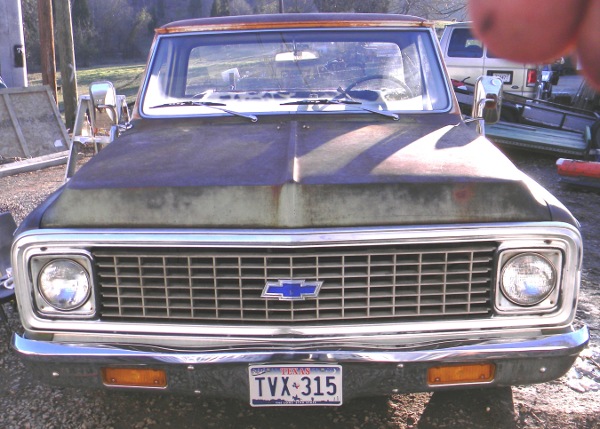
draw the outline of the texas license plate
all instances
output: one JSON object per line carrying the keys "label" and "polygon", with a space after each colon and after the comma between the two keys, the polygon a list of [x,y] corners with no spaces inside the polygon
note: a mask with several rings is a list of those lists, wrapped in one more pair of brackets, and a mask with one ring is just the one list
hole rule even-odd
{"label": "texas license plate", "polygon": [[513,76],[512,72],[492,71],[488,71],[488,75],[496,77],[501,79],[504,84],[508,84],[512,83]]}
{"label": "texas license plate", "polygon": [[342,367],[338,365],[321,366],[317,365],[251,365],[249,369],[250,399],[250,405],[257,407],[264,406],[338,406],[342,404]]}

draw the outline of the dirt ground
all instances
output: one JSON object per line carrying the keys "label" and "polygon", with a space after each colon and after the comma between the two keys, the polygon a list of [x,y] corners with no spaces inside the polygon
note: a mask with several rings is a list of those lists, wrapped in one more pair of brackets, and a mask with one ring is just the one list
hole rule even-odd
{"label": "dirt ground", "polygon": [[[577,319],[589,326],[592,338],[589,348],[584,351],[571,371],[559,380],[541,385],[487,391],[475,390],[458,393],[398,395],[352,401],[337,409],[265,410],[251,409],[247,404],[231,401],[176,396],[89,391],[82,389],[60,389],[37,385],[8,347],[9,331],[0,325],[0,411],[0,428],[171,428],[187,427],[210,428],[421,428],[502,428],[525,429],[576,428],[585,429],[600,428],[600,268],[600,190],[572,187],[559,182],[555,167],[556,157],[513,151],[507,153],[518,166],[551,191],[571,210],[581,223],[585,249],[581,296]],[[62,184],[65,167],[53,167],[41,171],[0,178],[0,211],[11,211],[18,222],[51,192]],[[6,306],[9,313],[11,329],[19,329],[18,316]]]}

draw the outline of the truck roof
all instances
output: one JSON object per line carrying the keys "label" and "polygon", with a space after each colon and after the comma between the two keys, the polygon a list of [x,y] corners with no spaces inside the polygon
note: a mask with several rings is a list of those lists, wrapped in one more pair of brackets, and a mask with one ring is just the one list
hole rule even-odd
{"label": "truck roof", "polygon": [[399,26],[406,27],[433,27],[432,22],[413,16],[390,14],[342,13],[307,13],[305,14],[272,14],[216,17],[192,19],[173,22],[156,29],[157,34],[179,33],[184,32],[242,30],[291,28],[311,28],[364,27],[395,27]]}

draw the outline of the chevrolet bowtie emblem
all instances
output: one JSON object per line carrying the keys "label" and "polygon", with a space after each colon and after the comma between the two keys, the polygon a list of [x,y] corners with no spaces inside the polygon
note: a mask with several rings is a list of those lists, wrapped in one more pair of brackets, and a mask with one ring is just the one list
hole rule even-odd
{"label": "chevrolet bowtie emblem", "polygon": [[307,297],[317,297],[320,289],[323,283],[322,281],[290,280],[280,280],[276,282],[267,282],[263,290],[261,297],[266,298],[277,298],[286,301],[303,300]]}

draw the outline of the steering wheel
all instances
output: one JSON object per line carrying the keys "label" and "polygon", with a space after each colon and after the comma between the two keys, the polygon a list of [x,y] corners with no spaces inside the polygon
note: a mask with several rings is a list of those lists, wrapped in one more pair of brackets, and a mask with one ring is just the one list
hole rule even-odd
{"label": "steering wheel", "polygon": [[345,88],[344,92],[350,91],[356,86],[364,82],[371,80],[387,80],[391,81],[395,83],[403,89],[410,99],[415,96],[412,91],[405,83],[398,79],[392,76],[388,75],[384,75],[380,74],[381,75],[369,75],[361,78],[352,83]]}

